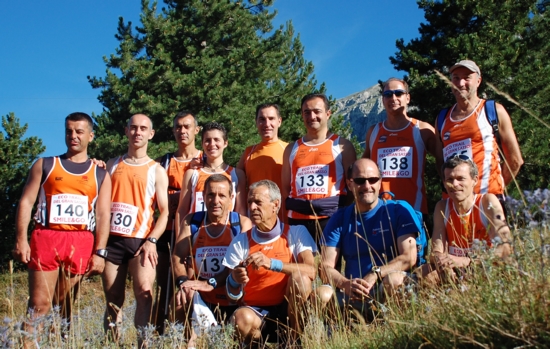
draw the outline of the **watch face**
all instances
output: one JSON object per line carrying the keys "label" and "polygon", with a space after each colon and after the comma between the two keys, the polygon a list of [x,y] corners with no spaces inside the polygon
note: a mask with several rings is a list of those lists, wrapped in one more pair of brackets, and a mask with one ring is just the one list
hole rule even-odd
{"label": "watch face", "polygon": [[215,289],[217,285],[217,282],[215,278],[211,278],[208,280],[208,284],[214,287]]}
{"label": "watch face", "polygon": [[153,237],[149,238],[147,240],[155,244],[157,243],[157,239]]}

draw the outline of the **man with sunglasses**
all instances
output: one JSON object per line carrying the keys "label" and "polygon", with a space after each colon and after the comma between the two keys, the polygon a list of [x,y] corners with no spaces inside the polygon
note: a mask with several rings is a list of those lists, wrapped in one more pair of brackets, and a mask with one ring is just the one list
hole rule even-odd
{"label": "man with sunglasses", "polygon": [[289,225],[304,225],[315,239],[318,244],[324,227],[332,214],[347,203],[346,196],[345,169],[356,160],[356,152],[350,141],[330,132],[328,126],[328,121],[331,115],[328,99],[324,94],[308,94],[302,98],[301,108],[303,121],[307,130],[306,135],[286,147],[283,157],[283,165],[281,194],[285,201]]}
{"label": "man with sunglasses", "polygon": [[[366,135],[365,150],[362,157],[371,159],[377,163],[382,173],[382,191],[394,193],[396,199],[405,200],[426,217],[428,213],[426,189],[424,182],[424,168],[426,160],[426,151],[437,158],[435,132],[433,127],[427,123],[407,116],[407,108],[410,101],[409,87],[406,81],[395,78],[391,78],[384,83],[382,95],[384,105],[388,119],[373,126],[368,130]],[[390,195],[386,194],[385,199],[391,199]]]}
{"label": "man with sunglasses", "polygon": [[441,200],[436,206],[434,214],[434,226],[430,264],[423,267],[425,273],[432,272],[426,279],[433,282],[437,281],[443,276],[447,277],[455,275],[455,270],[470,266],[475,255],[485,248],[495,245],[495,254],[500,257],[505,258],[511,253],[510,238],[510,231],[505,219],[505,215],[497,197],[492,194],[475,194],[474,189],[478,181],[478,170],[474,162],[467,155],[455,155],[446,161],[443,167],[444,182],[449,198]]}
{"label": "man with sunglasses", "polygon": [[[327,284],[317,288],[316,294],[324,304],[332,298],[333,287],[342,290],[336,294],[340,305],[348,303],[363,314],[367,314],[369,301],[374,297],[381,295],[382,288],[389,294],[393,294],[398,287],[403,285],[409,272],[417,265],[417,244],[415,240],[421,229],[414,219],[415,212],[409,204],[403,201],[388,201],[378,198],[381,185],[381,175],[377,164],[369,159],[358,159],[349,170],[348,188],[355,195],[355,204],[337,211],[330,219],[324,231],[324,238],[321,249],[320,275],[323,282]],[[341,255],[345,261],[345,270],[343,275],[335,267]]]}
{"label": "man with sunglasses", "polygon": [[[498,118],[498,124],[492,126],[487,116],[486,100],[479,98],[477,92],[482,80],[480,69],[475,62],[468,60],[463,60],[452,66],[450,70],[453,94],[457,103],[446,111],[441,127],[437,122],[437,130],[436,145],[438,153],[442,155],[439,159],[438,168],[441,168],[442,162],[457,154],[462,154],[467,156],[475,162],[480,172],[480,176],[474,189],[474,193],[492,193],[502,198],[505,186],[509,184],[518,173],[523,161],[518,143],[515,135],[510,117],[503,106],[497,103],[495,107]],[[495,135],[495,128],[497,132],[506,164],[501,167],[499,149]]]}

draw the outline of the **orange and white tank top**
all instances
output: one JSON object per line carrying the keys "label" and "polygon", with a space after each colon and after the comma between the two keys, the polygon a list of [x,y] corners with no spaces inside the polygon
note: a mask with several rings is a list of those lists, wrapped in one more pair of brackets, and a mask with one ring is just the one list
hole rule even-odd
{"label": "orange and white tank top", "polygon": [[112,180],[111,209],[111,216],[110,231],[112,235],[144,239],[148,236],[154,224],[154,206],[155,196],[156,166],[160,165],[151,159],[147,162],[142,164],[130,164],[125,161],[122,156],[116,159],[114,164],[110,171]]}
{"label": "orange and white tank top", "polygon": [[[203,195],[204,185],[207,178],[212,175],[217,173],[206,171],[203,167],[199,169],[192,169],[193,173],[191,179],[191,185],[192,187],[190,211],[187,213],[192,213],[200,211],[206,211]],[[235,168],[229,165],[228,164],[224,171],[225,172],[218,173],[224,175],[231,181],[233,189],[234,197],[233,196],[231,211],[235,206],[236,195],[236,191],[238,184],[238,179]]]}
{"label": "orange and white tank top", "polygon": [[488,193],[497,194],[504,194],[504,182],[501,171],[500,160],[497,143],[493,133],[493,129],[486,116],[486,112],[484,107],[486,101],[482,99],[471,114],[463,120],[456,121],[451,118],[452,112],[456,106],[456,104],[450,109],[446,116],[440,132],[443,145],[443,155],[445,160],[457,154],[462,154],[468,156],[476,163],[479,173],[478,183],[474,188],[474,192],[480,194]]}
{"label": "orange and white tank top", "polygon": [[[256,306],[269,306],[281,304],[284,300],[287,283],[289,276],[280,272],[276,272],[262,268],[256,270],[251,266],[247,266],[249,281],[245,286],[243,300],[244,304],[250,304]],[[252,237],[252,230],[246,232],[249,245],[249,249],[248,256],[256,252],[261,252],[269,258],[274,258],[280,260],[284,263],[289,263],[294,262],[292,251],[290,250],[288,237],[290,226],[284,223],[281,235],[273,241],[268,243],[258,243]]]}
{"label": "orange and white tank top", "polygon": [[[376,124],[373,129],[369,142],[369,146],[371,155],[371,159],[377,163],[381,171],[382,177],[382,187],[381,192],[391,192],[395,195],[395,199],[405,200],[416,210],[426,214],[428,213],[426,193],[426,189],[424,183],[424,170],[426,154],[425,146],[421,136],[418,120],[411,118],[409,124],[405,127],[399,130],[390,130],[385,127],[383,122]],[[392,199],[389,195],[385,199]]]}
{"label": "orange and white tank top", "polygon": [[[194,257],[194,268],[196,276],[207,280],[224,271],[225,267],[222,262],[228,247],[234,237],[231,228],[228,214],[228,221],[222,233],[217,237],[212,236],[204,225],[204,220],[198,231],[192,238],[192,253]],[[210,303],[225,306],[230,305],[230,301],[227,297],[225,287],[219,287],[210,292],[201,292],[202,299]]]}
{"label": "orange and white tank top", "polygon": [[[340,137],[333,134],[323,142],[319,144],[312,145],[304,142],[302,138],[296,141],[291,151],[289,159],[291,174],[291,188],[290,197],[311,200],[319,199],[346,194],[344,171],[342,160],[342,152],[340,148]],[[323,216],[317,216],[305,215],[288,209],[288,217],[296,219],[307,219],[326,218]]]}
{"label": "orange and white tank top", "polygon": [[[161,163],[165,169],[167,173],[168,177],[168,194],[173,194],[181,192],[183,178],[185,171],[189,169],[192,159],[186,160],[179,160],[171,154],[167,154],[169,155],[169,161],[165,164]],[[173,230],[173,220],[175,217],[175,211],[169,218],[166,228],[166,230]],[[202,151],[198,151],[196,158],[200,158],[202,155]]]}
{"label": "orange and white tank top", "polygon": [[81,174],[77,174],[70,172],[63,166],[60,157],[53,157],[53,164],[46,176],[40,187],[37,209],[34,218],[37,223],[54,230],[65,230],[69,231],[80,230],[87,230],[91,231],[95,229],[95,212],[94,210],[99,191],[97,172],[97,166],[88,159],[89,165],[88,170]]}
{"label": "orange and white tank top", "polygon": [[475,195],[474,204],[466,214],[459,214],[456,209],[452,200],[448,198],[445,208],[445,213],[444,218],[449,254],[461,257],[467,256],[471,250],[472,244],[475,239],[486,242],[488,246],[492,246],[489,238],[488,231],[489,222],[483,211],[482,202],[483,195]]}
{"label": "orange and white tank top", "polygon": [[263,142],[246,148],[244,154],[244,169],[248,184],[249,185],[264,179],[271,180],[281,187],[281,177],[284,151],[288,143],[279,140],[276,142]]}

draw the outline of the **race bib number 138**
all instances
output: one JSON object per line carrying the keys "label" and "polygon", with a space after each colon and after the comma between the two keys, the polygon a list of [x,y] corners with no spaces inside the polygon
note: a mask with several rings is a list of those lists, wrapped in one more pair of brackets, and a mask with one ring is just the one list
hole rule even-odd
{"label": "race bib number 138", "polygon": [[411,147],[393,147],[391,148],[382,148],[378,150],[378,164],[382,172],[382,177],[387,178],[411,178],[413,169],[413,151]]}

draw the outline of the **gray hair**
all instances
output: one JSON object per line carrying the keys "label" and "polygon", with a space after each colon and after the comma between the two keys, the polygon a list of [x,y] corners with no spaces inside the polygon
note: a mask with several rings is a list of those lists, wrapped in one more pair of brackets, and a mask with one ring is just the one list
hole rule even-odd
{"label": "gray hair", "polygon": [[270,201],[273,202],[277,199],[280,203],[281,201],[281,195],[280,190],[276,183],[270,180],[261,180],[259,181],[254,183],[249,186],[249,191],[255,190],[257,188],[261,186],[264,186],[268,188],[269,193]]}

